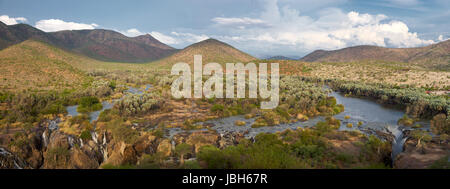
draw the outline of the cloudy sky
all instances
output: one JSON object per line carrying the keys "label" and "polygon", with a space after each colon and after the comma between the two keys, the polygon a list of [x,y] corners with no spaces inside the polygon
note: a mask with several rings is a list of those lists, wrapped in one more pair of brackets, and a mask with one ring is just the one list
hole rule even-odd
{"label": "cloudy sky", "polygon": [[450,38],[450,0],[376,0],[372,1],[356,0],[219,0],[166,0],[162,1],[126,0],[80,0],[76,1],[46,0],[33,1],[25,0],[0,0],[0,21],[10,25],[20,23],[26,23],[45,31],[73,30],[101,28],[115,30],[129,36],[135,36],[148,33],[163,42],[177,48],[183,48],[193,43],[209,38],[219,39],[255,56],[262,57],[273,55],[281,55],[295,57],[301,57],[310,52],[317,49],[325,49],[329,50],[364,44],[391,47],[411,47],[422,46],[438,42]]}

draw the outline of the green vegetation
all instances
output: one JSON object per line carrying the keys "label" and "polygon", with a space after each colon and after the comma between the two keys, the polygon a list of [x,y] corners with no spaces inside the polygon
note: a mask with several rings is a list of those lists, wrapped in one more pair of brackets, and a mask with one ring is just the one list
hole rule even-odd
{"label": "green vegetation", "polygon": [[432,169],[450,169],[450,162],[448,161],[449,157],[447,156],[446,156],[442,158],[433,163],[429,168]]}
{"label": "green vegetation", "polygon": [[[283,132],[279,134],[260,134],[255,137],[254,144],[247,140],[242,141],[238,146],[229,146],[222,150],[212,146],[203,146],[197,156],[200,162],[205,162],[206,168],[221,169],[256,169],[279,168],[289,169],[298,168],[345,168],[362,166],[363,167],[369,167],[376,164],[384,164],[383,157],[389,157],[389,143],[383,142],[374,136],[363,140],[360,152],[357,156],[341,153],[336,153],[335,148],[329,145],[328,140],[334,138],[346,138],[346,132],[338,132],[326,122],[317,124],[315,129],[289,130]],[[384,168],[387,166],[380,166]]]}
{"label": "green vegetation", "polygon": [[439,114],[435,116],[434,116],[432,120],[431,121],[431,129],[433,133],[438,134],[445,134],[449,135],[450,133],[450,116],[446,116],[445,114]]}
{"label": "green vegetation", "polygon": [[189,153],[192,153],[193,149],[193,147],[192,146],[188,144],[183,143],[178,145],[175,148],[175,153],[180,156],[180,166],[184,166],[184,156]]}
{"label": "green vegetation", "polygon": [[96,97],[89,96],[87,97],[82,97],[80,100],[79,106],[77,107],[77,111],[81,113],[85,113],[90,112],[101,110],[103,108],[102,104],[98,98]]}
{"label": "green vegetation", "polygon": [[412,126],[414,124],[415,120],[411,118],[407,117],[409,116],[405,114],[403,117],[398,120],[398,124],[404,125],[407,126]]}
{"label": "green vegetation", "polygon": [[414,130],[411,132],[411,136],[416,140],[417,140],[417,145],[415,146],[420,147],[421,147],[425,144],[424,143],[431,141],[432,137],[432,136],[427,133],[426,131],[418,130]]}
{"label": "green vegetation", "polygon": [[126,125],[122,119],[118,118],[108,122],[107,127],[112,133],[113,138],[118,141],[122,141],[129,144],[133,144],[138,138],[139,134],[138,131],[134,130],[130,127]]}
{"label": "green vegetation", "polygon": [[161,94],[151,93],[147,93],[143,94],[137,94],[129,95],[125,97],[120,101],[116,103],[115,107],[119,111],[120,115],[130,116],[134,116],[141,115],[147,113],[152,110],[159,108],[162,105],[163,101],[160,95]]}

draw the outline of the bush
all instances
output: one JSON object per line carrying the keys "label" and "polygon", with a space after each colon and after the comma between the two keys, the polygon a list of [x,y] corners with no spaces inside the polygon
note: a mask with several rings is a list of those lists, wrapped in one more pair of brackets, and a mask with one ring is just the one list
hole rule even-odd
{"label": "bush", "polygon": [[80,139],[84,140],[82,141],[87,141],[92,139],[92,136],[90,131],[88,130],[83,130],[85,131],[81,132],[80,137]]}
{"label": "bush", "polygon": [[415,122],[414,119],[409,118],[406,114],[403,116],[403,117],[398,120],[398,124],[399,124],[407,126],[412,126],[414,123]]}
{"label": "bush", "polygon": [[215,113],[222,113],[224,110],[224,106],[220,104],[215,104],[211,107],[211,111]]}
{"label": "bush", "polygon": [[81,113],[91,112],[101,110],[103,107],[100,101],[97,97],[89,96],[87,97],[82,97],[80,100],[78,108],[77,106],[77,111]]}
{"label": "bush", "polygon": [[124,125],[123,120],[119,119],[116,119],[109,122],[108,123],[107,127],[112,133],[114,139],[118,141],[122,141],[129,144],[133,144],[138,138],[139,134],[138,131],[131,129],[131,128]]}
{"label": "bush", "polygon": [[435,116],[434,116],[432,120],[431,121],[431,129],[433,133],[438,134],[450,134],[450,117],[449,117],[444,114],[439,114]]}
{"label": "bush", "polygon": [[137,94],[129,95],[125,97],[120,101],[115,104],[115,108],[118,110],[121,115],[132,116],[142,115],[160,107],[162,105],[163,101],[160,94],[152,93],[147,93],[143,94]]}

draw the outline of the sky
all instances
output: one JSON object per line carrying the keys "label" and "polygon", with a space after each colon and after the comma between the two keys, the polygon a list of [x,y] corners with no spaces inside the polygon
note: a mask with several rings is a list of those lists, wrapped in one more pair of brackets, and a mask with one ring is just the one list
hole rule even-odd
{"label": "sky", "polygon": [[0,0],[0,21],[10,25],[21,23],[25,23],[47,32],[66,30],[95,29],[111,29],[131,37],[146,34],[150,34],[162,42],[177,48],[183,48],[191,44],[210,38],[214,38],[225,42],[256,57],[262,58],[278,55],[293,57],[301,57],[317,49],[333,50],[358,45],[373,45],[398,48],[423,46],[439,42],[450,38],[450,0],[444,0],[313,0],[162,0],[158,1],[150,0],[82,0],[72,1],[66,0],[41,0],[37,1],[21,0]]}

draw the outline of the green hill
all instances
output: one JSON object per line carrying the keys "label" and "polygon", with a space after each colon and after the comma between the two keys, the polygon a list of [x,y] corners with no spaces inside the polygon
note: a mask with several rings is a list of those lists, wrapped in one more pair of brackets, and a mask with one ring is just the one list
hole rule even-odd
{"label": "green hill", "polygon": [[0,82],[0,89],[8,91],[20,91],[24,90],[33,91],[61,90],[76,87],[81,85],[88,80],[86,75],[79,69],[75,66],[81,66],[80,63],[84,59],[77,56],[54,47],[45,43],[32,40],[28,40],[0,51]]}
{"label": "green hill", "polygon": [[204,64],[212,62],[221,63],[236,63],[240,62],[243,63],[258,59],[222,42],[215,39],[208,39],[189,46],[178,52],[168,57],[158,61],[159,64],[164,65],[172,65],[179,62],[183,62],[193,64],[193,59],[194,55],[202,55],[203,62]]}

